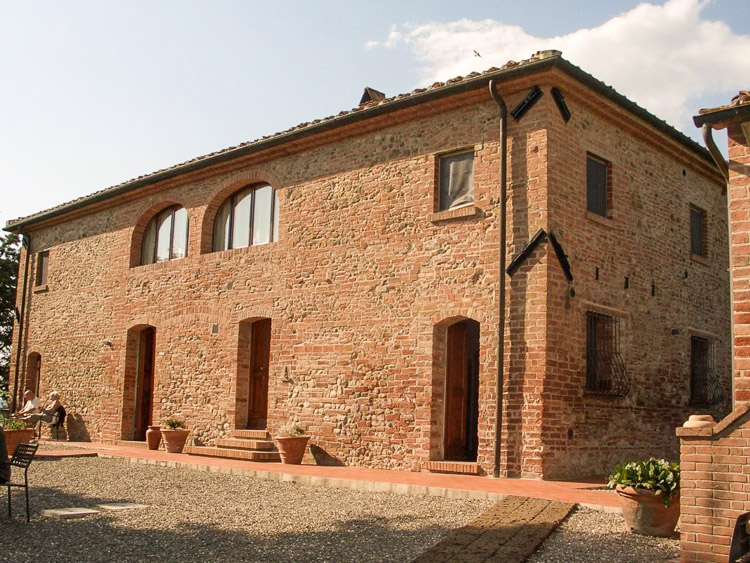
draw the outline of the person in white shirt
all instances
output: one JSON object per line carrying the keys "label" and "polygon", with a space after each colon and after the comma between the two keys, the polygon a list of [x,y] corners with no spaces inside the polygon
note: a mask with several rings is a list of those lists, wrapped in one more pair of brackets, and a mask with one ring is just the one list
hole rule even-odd
{"label": "person in white shirt", "polygon": [[22,408],[17,411],[17,416],[22,418],[28,416],[32,414],[37,414],[40,412],[39,403],[40,403],[39,399],[32,390],[25,390],[24,397],[26,402]]}
{"label": "person in white shirt", "polygon": [[52,391],[49,395],[49,402],[44,408],[22,418],[29,423],[36,424],[40,421],[48,423],[52,423],[54,416],[62,405],[60,404],[59,395],[56,391]]}

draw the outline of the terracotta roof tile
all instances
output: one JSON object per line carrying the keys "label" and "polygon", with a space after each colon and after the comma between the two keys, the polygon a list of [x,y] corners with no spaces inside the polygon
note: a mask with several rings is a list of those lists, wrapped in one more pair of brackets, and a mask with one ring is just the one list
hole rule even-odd
{"label": "terracotta roof tile", "polygon": [[212,160],[221,157],[231,158],[233,153],[249,147],[258,146],[307,129],[313,130],[359,113],[367,113],[385,106],[394,105],[398,102],[429,94],[441,89],[449,90],[450,86],[525,66],[547,59],[556,59],[563,62],[570,69],[574,69],[579,79],[584,79],[602,92],[654,124],[694,150],[706,152],[706,158],[710,159],[708,153],[697,143],[633,102],[618,93],[612,88],[563,59],[559,51],[540,51],[528,59],[519,62],[509,61],[499,68],[493,66],[482,72],[473,72],[465,76],[458,76],[444,82],[436,82],[425,88],[417,88],[406,94],[400,94],[340,112],[334,116],[330,116],[298,124],[283,131],[209,153],[147,174],[141,175],[118,184],[75,199],[28,216],[10,220],[6,224],[6,230],[17,230],[23,225],[38,221],[100,200],[154,181],[160,180],[166,174],[172,172],[176,175],[192,165]]}

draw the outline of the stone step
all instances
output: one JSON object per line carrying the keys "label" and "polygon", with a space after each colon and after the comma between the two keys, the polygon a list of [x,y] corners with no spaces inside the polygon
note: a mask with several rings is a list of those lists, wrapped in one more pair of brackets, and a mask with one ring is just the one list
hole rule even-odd
{"label": "stone step", "polygon": [[184,453],[191,455],[196,455],[234,459],[249,461],[264,462],[280,462],[280,456],[278,452],[274,451],[260,451],[213,447],[207,446],[185,446]]}
{"label": "stone step", "polygon": [[476,475],[481,474],[479,464],[475,462],[445,461],[428,461],[426,465],[426,469],[431,472]]}
{"label": "stone step", "polygon": [[236,438],[266,440],[270,439],[270,436],[266,430],[252,429],[235,429],[231,435]]}
{"label": "stone step", "polygon": [[137,448],[144,449],[148,449],[148,445],[146,441],[132,441],[120,440],[116,442],[116,445],[124,447]]}
{"label": "stone step", "polygon": [[274,442],[270,440],[262,440],[243,438],[230,438],[226,439],[216,439],[214,444],[218,447],[245,450],[259,450],[266,451],[274,449]]}

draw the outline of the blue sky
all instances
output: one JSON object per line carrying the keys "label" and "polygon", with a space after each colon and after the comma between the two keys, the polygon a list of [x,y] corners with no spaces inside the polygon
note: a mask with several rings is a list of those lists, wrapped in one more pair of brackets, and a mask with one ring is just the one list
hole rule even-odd
{"label": "blue sky", "polygon": [[420,85],[525,58],[540,49],[559,48],[567,58],[697,139],[688,119],[701,107],[725,104],[741,88],[750,88],[750,6],[746,0],[673,0],[644,3],[622,0],[611,2],[550,0],[475,2],[380,1],[373,3],[323,2],[182,1],[178,2],[115,1],[15,2],[0,0],[0,77],[0,224],[188,159],[356,106],[365,85],[392,94],[407,92]]}

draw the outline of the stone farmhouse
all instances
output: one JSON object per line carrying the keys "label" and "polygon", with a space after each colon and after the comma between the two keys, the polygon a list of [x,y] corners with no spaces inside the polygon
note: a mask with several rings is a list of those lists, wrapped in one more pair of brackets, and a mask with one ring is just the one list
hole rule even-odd
{"label": "stone farmhouse", "polygon": [[554,50],[525,59],[390,98],[368,87],[357,108],[149,174],[8,224],[6,230],[24,234],[11,384],[17,399],[24,388],[59,391],[69,411],[67,431],[72,438],[108,442],[143,440],[147,426],[171,415],[184,419],[192,433],[190,453],[274,460],[267,438],[296,422],[311,433],[310,462],[552,479],[605,473],[624,459],[652,455],[677,458],[679,445],[674,429],[695,411],[721,417],[731,409],[730,313],[725,182],[705,149],[568,61]]}

